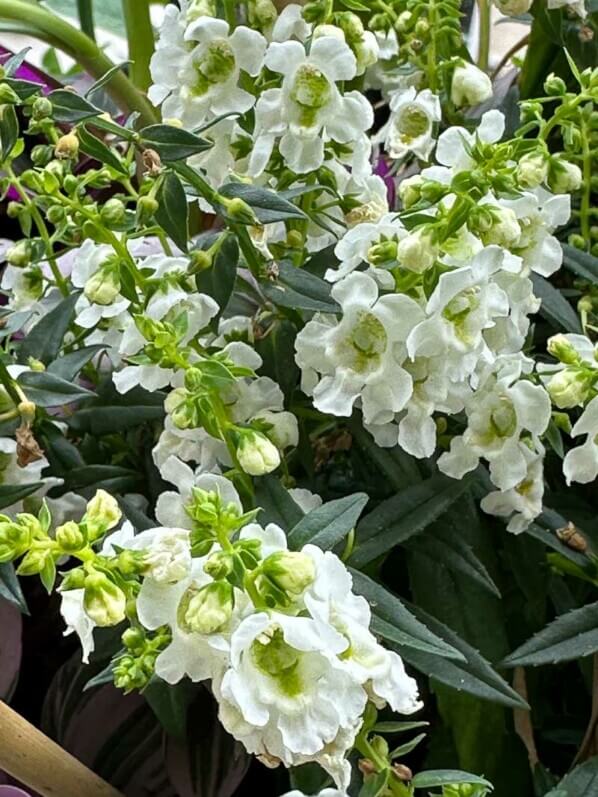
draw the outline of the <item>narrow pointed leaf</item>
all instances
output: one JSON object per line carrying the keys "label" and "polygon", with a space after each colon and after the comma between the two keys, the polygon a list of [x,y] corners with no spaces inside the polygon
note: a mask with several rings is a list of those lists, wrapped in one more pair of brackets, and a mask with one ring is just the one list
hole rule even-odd
{"label": "narrow pointed leaf", "polygon": [[326,550],[332,549],[354,528],[360,515],[368,500],[368,496],[362,492],[350,496],[329,502],[313,510],[303,517],[291,531],[288,536],[289,548],[297,550],[310,543]]}

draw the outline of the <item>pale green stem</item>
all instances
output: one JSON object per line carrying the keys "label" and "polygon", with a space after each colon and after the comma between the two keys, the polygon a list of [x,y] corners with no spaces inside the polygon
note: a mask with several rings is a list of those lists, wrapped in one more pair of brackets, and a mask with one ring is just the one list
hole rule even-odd
{"label": "pale green stem", "polygon": [[478,0],[480,33],[480,37],[478,55],[478,64],[479,68],[485,71],[488,69],[490,48],[491,32],[491,5],[489,0]]}
{"label": "pale green stem", "polygon": [[137,88],[145,92],[151,84],[150,61],[154,51],[154,35],[151,21],[149,0],[122,0],[122,4],[127,34],[129,57],[132,62],[130,69],[130,76],[132,81]]}
{"label": "pale green stem", "polygon": [[[21,21],[26,18],[28,25],[36,30],[39,38],[56,46],[77,60],[89,74],[98,79],[115,66],[93,40],[60,17],[40,6],[21,0],[0,0],[0,18]],[[150,124],[156,121],[157,114],[147,99],[133,84],[122,71],[117,71],[106,85],[106,89],[117,103],[125,109],[138,112],[143,123]]]}

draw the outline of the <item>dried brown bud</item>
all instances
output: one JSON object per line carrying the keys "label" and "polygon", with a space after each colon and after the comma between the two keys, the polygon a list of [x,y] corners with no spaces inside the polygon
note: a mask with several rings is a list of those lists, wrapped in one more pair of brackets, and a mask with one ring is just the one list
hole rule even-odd
{"label": "dried brown bud", "polygon": [[20,467],[25,467],[34,462],[38,461],[44,457],[44,453],[37,442],[32,433],[31,427],[28,423],[24,423],[16,430],[17,454],[17,462]]}
{"label": "dried brown bud", "polygon": [[405,765],[401,764],[395,764],[392,768],[393,773],[400,781],[405,782],[411,781],[413,777],[413,774],[410,768]]}
{"label": "dried brown bud", "polygon": [[155,177],[159,175],[162,167],[160,156],[154,149],[146,149],[143,153],[143,163],[146,171],[150,176]]}
{"label": "dried brown bud", "polygon": [[594,38],[594,32],[592,28],[584,24],[579,31],[579,38],[582,43],[586,43],[591,42]]}
{"label": "dried brown bud", "polygon": [[359,771],[365,776],[373,775],[377,772],[375,765],[368,759],[361,759],[358,763]]}
{"label": "dried brown bud", "polygon": [[586,539],[571,521],[566,526],[556,531],[557,538],[571,549],[582,553],[586,553],[588,548],[588,543]]}

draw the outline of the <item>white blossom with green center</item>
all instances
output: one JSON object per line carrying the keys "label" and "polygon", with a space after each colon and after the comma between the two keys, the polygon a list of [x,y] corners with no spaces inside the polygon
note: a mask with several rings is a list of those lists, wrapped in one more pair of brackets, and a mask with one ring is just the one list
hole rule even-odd
{"label": "white blossom with green center", "polygon": [[296,360],[302,370],[302,384],[304,391],[313,396],[315,406],[321,411],[340,416],[349,416],[359,398],[367,423],[382,423],[391,420],[406,404],[412,394],[412,379],[403,366],[407,356],[405,342],[410,332],[423,318],[423,312],[415,300],[403,295],[392,294],[380,297],[377,283],[368,275],[360,272],[354,272],[333,286],[332,295],[343,311],[340,320],[321,314],[314,317],[298,335],[296,343]]}
{"label": "white blossom with green center", "polygon": [[161,105],[164,119],[175,119],[188,128],[196,128],[208,119],[230,113],[244,113],[252,108],[255,102],[255,96],[239,86],[242,71],[254,77],[260,73],[267,42],[261,33],[240,25],[231,34],[228,22],[208,16],[200,16],[187,24],[184,9],[175,20],[172,11],[168,17],[168,26],[163,29],[151,66],[154,83],[149,92],[150,100]]}
{"label": "white blossom with green center", "polygon": [[365,133],[373,123],[372,108],[363,95],[356,91],[341,94],[337,82],[351,80],[356,76],[357,66],[355,56],[342,37],[324,36],[314,40],[308,54],[304,45],[296,41],[274,42],[269,46],[264,63],[272,71],[283,75],[282,87],[265,90],[259,98],[256,108],[256,124],[253,149],[250,161],[250,173],[256,177],[266,169],[276,141],[280,152],[289,167],[297,173],[306,173],[319,168],[323,162],[326,141],[331,140],[353,146],[363,143]]}
{"label": "white blossom with green center", "polygon": [[428,161],[435,144],[434,125],[441,120],[441,110],[439,98],[428,89],[422,91],[418,93],[415,88],[411,87],[404,90],[400,90],[392,93],[390,99],[390,119],[377,135],[377,140],[384,143],[385,149],[392,158],[401,159],[411,152],[421,160]]}

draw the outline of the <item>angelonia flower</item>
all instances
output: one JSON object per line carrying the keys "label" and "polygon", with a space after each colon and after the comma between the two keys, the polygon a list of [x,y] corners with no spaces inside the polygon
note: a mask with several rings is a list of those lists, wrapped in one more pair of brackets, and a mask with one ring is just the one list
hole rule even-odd
{"label": "angelonia flower", "polygon": [[492,86],[491,81],[488,75],[473,64],[463,62],[455,67],[453,74],[451,86],[451,100],[458,107],[478,105],[487,100],[492,96]]}

